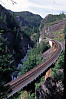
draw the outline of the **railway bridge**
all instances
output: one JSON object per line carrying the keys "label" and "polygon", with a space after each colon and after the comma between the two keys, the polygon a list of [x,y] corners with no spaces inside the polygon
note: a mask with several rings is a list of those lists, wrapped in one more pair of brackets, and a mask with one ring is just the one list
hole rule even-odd
{"label": "railway bridge", "polygon": [[54,51],[51,56],[52,57],[47,57],[49,58],[37,66],[35,67],[31,70],[25,74],[8,83],[5,85],[10,85],[12,89],[12,91],[9,95],[8,98],[20,90],[24,88],[23,87],[27,86],[27,85],[33,81],[38,77],[44,72],[48,69],[46,68],[48,68],[53,64],[55,63],[63,49],[62,45],[57,41],[53,40],[50,40],[49,43],[52,48],[53,46]]}

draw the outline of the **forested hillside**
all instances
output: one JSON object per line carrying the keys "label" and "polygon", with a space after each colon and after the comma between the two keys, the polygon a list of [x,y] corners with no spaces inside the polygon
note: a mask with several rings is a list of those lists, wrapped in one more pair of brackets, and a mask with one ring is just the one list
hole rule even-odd
{"label": "forested hillside", "polygon": [[[64,74],[65,58],[65,46],[61,45],[63,46],[63,50],[59,57],[59,58],[56,62],[56,63],[52,65],[54,66],[50,68],[46,73],[47,75],[44,76],[46,77],[42,78],[43,80],[40,79],[40,81],[36,83],[36,88],[37,86],[36,91],[36,95],[37,99],[40,99],[38,98],[43,99],[43,98],[46,99],[64,99]],[[63,14],[56,15],[52,15],[50,14],[45,17],[42,21],[39,28],[40,30],[40,36],[41,40],[48,40],[47,38],[56,40],[62,43],[64,40],[65,42],[66,36],[66,15],[62,13]],[[47,76],[47,79],[44,78],[46,78]]]}
{"label": "forested hillside", "polygon": [[6,9],[2,6],[0,5],[0,98],[2,98],[1,96],[3,96],[8,89],[9,88],[5,88],[3,85],[10,81],[11,81],[11,76],[12,72],[13,72],[15,71],[17,66],[20,61],[20,59],[24,57],[26,53],[28,48],[28,44],[31,45],[32,45],[32,43],[29,37],[30,36],[28,36],[22,32],[18,23],[15,19],[12,13],[11,13]]}
{"label": "forested hillside", "polygon": [[26,11],[22,11],[24,12],[16,12],[12,13],[15,15],[17,21],[18,21],[22,31],[28,35],[31,36],[33,36],[31,35],[38,32],[38,28],[41,22],[42,18],[40,15],[34,14],[30,12]]}
{"label": "forested hillside", "polygon": [[47,37],[53,39],[57,40],[62,42],[64,40],[63,31],[66,24],[66,16],[63,12],[62,14],[56,15],[52,15],[50,14],[45,17],[42,21],[40,25],[40,29],[39,27],[40,31],[40,37],[43,38]]}
{"label": "forested hillside", "polygon": [[66,18],[65,14],[63,12],[62,14],[56,15],[54,15],[50,14],[45,17],[42,21],[40,26],[40,30],[42,30],[43,26],[44,26],[49,23],[49,25],[53,25],[50,23],[61,20],[64,18]]}
{"label": "forested hillside", "polygon": [[[31,41],[30,40],[29,36],[26,35],[26,33],[25,35],[23,31],[22,33],[20,27],[18,23],[15,19],[15,18],[12,13],[9,13],[11,12],[5,9],[5,8],[0,5],[0,32],[1,32],[3,37],[6,38],[7,38],[7,40],[9,43],[9,48],[11,52],[14,50],[16,55],[18,55],[15,57],[19,57],[18,53],[19,54],[20,52],[20,59],[22,57],[23,58],[26,53],[28,45],[29,42],[29,45]],[[19,58],[18,59],[19,61]]]}
{"label": "forested hillside", "polygon": [[[61,42],[66,38],[66,15],[64,13],[57,15],[50,15],[52,14],[47,15],[43,20],[42,17],[40,15],[34,14],[30,12],[26,11],[22,12],[13,12],[9,10],[7,10],[3,7],[0,4],[0,98],[3,99],[4,96],[7,95],[9,88],[9,86],[5,87],[4,85],[10,81],[12,80],[11,76],[13,72],[17,70],[18,63],[20,62],[21,67],[20,67],[18,71],[19,71],[19,76],[24,74],[29,71],[42,62],[46,60],[42,57],[43,52],[45,52],[48,48],[49,50],[48,42],[46,42],[42,41],[46,39],[46,37],[57,40]],[[64,69],[64,59],[65,51],[64,49],[59,59],[55,65],[54,69],[53,67],[51,73],[54,77],[56,81],[57,82],[61,80],[61,82],[64,87],[63,81],[64,82],[63,74],[59,75],[56,74],[56,72],[60,69],[61,69],[63,73]],[[27,57],[26,61],[20,61],[26,54],[28,48],[28,44],[30,46],[29,51],[28,55],[27,53]],[[36,90],[42,81],[43,83],[44,78],[41,78],[41,79],[35,83]],[[14,97],[10,97],[10,99],[16,99],[18,98],[21,92],[20,90],[20,92],[16,93]],[[42,40],[39,44],[39,37],[43,39]],[[35,92],[34,94],[34,99],[35,97]],[[38,86],[38,82],[40,83]],[[64,90],[63,88],[62,92]],[[33,97],[32,95],[31,99]],[[30,94],[30,92],[28,93]],[[28,96],[30,97],[30,95]],[[62,93],[63,95],[63,92]]]}

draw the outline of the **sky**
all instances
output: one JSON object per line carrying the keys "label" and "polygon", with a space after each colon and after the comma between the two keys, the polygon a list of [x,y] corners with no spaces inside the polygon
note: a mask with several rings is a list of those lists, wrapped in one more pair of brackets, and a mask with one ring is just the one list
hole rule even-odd
{"label": "sky", "polygon": [[15,12],[28,11],[29,11],[35,14],[39,14],[42,18],[46,17],[46,15],[51,14],[59,14],[63,12],[66,14],[66,0],[12,0],[16,2],[14,5],[12,4],[11,0],[0,0],[0,4],[6,8],[7,9],[9,9]]}

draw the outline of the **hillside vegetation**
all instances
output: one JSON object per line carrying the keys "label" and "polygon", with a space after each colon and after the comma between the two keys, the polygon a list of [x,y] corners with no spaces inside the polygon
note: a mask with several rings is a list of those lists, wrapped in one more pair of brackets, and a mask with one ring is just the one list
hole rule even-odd
{"label": "hillside vegetation", "polygon": [[[51,72],[50,71],[49,75],[51,74],[51,77],[48,77],[44,82],[40,80],[40,82],[38,83],[36,83],[36,88],[37,86],[36,93],[37,99],[41,98],[41,99],[45,98],[43,99],[52,99],[50,98],[55,99],[64,99],[64,95],[63,97],[64,91],[64,72],[65,58],[65,47],[62,52],[59,57],[59,58],[51,69]],[[44,18],[41,23],[40,28],[40,37],[41,37],[43,41],[44,39],[45,41],[46,37],[57,40],[61,42],[65,40],[66,38],[66,16],[65,14],[61,14],[59,15],[49,15]],[[50,79],[54,80],[53,81],[53,82],[51,81],[50,83]],[[44,79],[43,77],[42,79]],[[54,83],[55,81],[55,85]],[[55,96],[56,94],[56,98]],[[46,75],[45,76],[46,78]]]}
{"label": "hillside vegetation", "polygon": [[11,76],[14,71],[18,69],[16,68],[18,64],[20,61],[20,59],[24,57],[26,53],[28,48],[28,44],[31,44],[32,46],[32,43],[29,37],[30,36],[28,36],[22,32],[18,23],[15,19],[12,13],[11,13],[6,9],[2,6],[0,4],[0,99],[1,99],[3,98],[5,93],[8,91],[8,86],[7,88],[3,86],[6,84],[6,83],[12,80]]}
{"label": "hillside vegetation", "polygon": [[38,29],[41,22],[42,18],[40,15],[34,14],[30,12],[26,11],[22,11],[24,12],[14,12],[14,14],[16,18],[17,22],[18,21],[22,31],[28,35],[31,36],[33,35],[31,34],[38,33],[39,30]]}
{"label": "hillside vegetation", "polygon": [[[16,45],[17,47],[16,38],[19,38],[19,36],[17,36],[16,29],[20,28],[19,27],[19,26],[15,20],[9,12],[9,11],[5,9],[5,8],[0,5],[0,99],[2,99],[2,95],[3,97],[5,93],[8,89],[8,87],[4,87],[4,86],[7,82],[11,81],[11,77],[12,71],[13,73],[16,69],[16,61],[15,60],[17,56],[18,58],[18,55],[16,55],[17,50],[13,48],[15,48]],[[14,25],[13,23],[14,21]],[[15,37],[15,41],[14,39]],[[19,41],[19,39],[17,40]],[[19,44],[19,42],[17,43]],[[14,45],[15,43],[15,47]]]}
{"label": "hillside vegetation", "polygon": [[0,29],[5,29],[9,28],[10,29],[14,29],[15,27],[18,28],[19,26],[15,19],[14,19],[13,15],[9,13],[9,11],[5,9],[5,8],[0,5]]}
{"label": "hillside vegetation", "polygon": [[40,29],[39,27],[40,31],[40,37],[45,38],[46,37],[57,40],[61,42],[64,40],[64,35],[63,34],[64,28],[66,25],[66,15],[62,13],[63,14],[56,15],[52,15],[50,14],[45,17],[42,21],[40,25]]}
{"label": "hillside vegetation", "polygon": [[20,75],[22,75],[29,71],[38,65],[45,60],[42,58],[42,53],[46,51],[48,48],[49,50],[49,48],[48,44],[43,41],[42,41],[40,45],[39,43],[37,47],[37,42],[31,50],[30,53],[28,53],[26,61],[24,61],[21,68],[20,69]]}
{"label": "hillside vegetation", "polygon": [[42,21],[40,26],[40,30],[42,30],[42,29],[45,25],[49,23],[49,25],[53,25],[52,22],[58,21],[64,19],[62,18],[66,18],[66,17],[64,13],[58,15],[54,15],[50,14],[45,17]]}
{"label": "hillside vegetation", "polygon": [[[21,59],[25,56],[28,48],[28,43],[29,45],[30,46],[35,48],[31,48],[31,49],[30,53],[28,53],[26,61],[22,62],[22,67],[20,69],[19,75],[23,75],[24,74],[35,67],[36,66],[45,60],[46,59],[43,59],[41,55],[45,51],[50,47],[43,41],[39,44],[39,36],[45,39],[45,37],[47,37],[55,39],[60,41],[64,40],[65,37],[66,39],[66,26],[65,28],[66,22],[66,18],[65,14],[56,15],[52,15],[50,14],[47,16],[42,20],[41,16],[40,15],[36,15],[30,12],[25,11],[23,12],[12,12],[7,10],[3,7],[0,4],[0,99],[3,99],[4,96],[7,95],[9,88],[9,86],[5,87],[4,85],[10,81],[12,80],[11,76],[14,71],[18,69],[16,68]],[[65,54],[64,50],[60,57],[60,60],[56,63],[56,67],[51,69],[53,70],[52,74],[56,79],[57,80],[62,78],[63,76],[59,78],[60,77],[56,78],[55,74],[56,70],[60,68],[65,69],[63,68],[62,68],[64,64],[64,52]],[[10,97],[12,99],[18,99],[14,97]],[[34,46],[33,40],[36,44]],[[43,78],[40,80],[43,81]],[[30,40],[32,39],[33,41]],[[20,92],[17,93],[19,94]],[[39,27],[40,25],[40,29]],[[20,95],[16,95],[18,96]]]}

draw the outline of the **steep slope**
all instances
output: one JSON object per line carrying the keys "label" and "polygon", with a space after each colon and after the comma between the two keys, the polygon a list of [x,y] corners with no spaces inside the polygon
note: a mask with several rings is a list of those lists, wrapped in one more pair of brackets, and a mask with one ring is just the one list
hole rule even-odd
{"label": "steep slope", "polygon": [[[65,55],[64,51],[65,53],[64,49],[56,63],[55,64],[53,68],[51,68],[46,72],[45,79],[44,83],[37,88],[36,93],[37,99],[41,98],[39,99],[41,99],[45,98],[43,99],[64,99],[63,92],[64,94],[64,65],[65,61],[64,59]],[[42,21],[39,30],[40,28],[40,36],[41,40],[47,41],[48,39],[48,42],[50,38],[53,39],[60,41],[62,43],[66,37],[66,15],[64,14],[54,15],[50,15],[50,14],[46,16]],[[63,44],[62,46],[64,47]]]}
{"label": "steep slope", "polygon": [[22,11],[24,12],[14,12],[13,14],[15,15],[16,19],[19,23],[20,26],[22,30],[23,31],[28,35],[30,36],[35,33],[36,33],[41,22],[42,18],[40,15],[34,14],[30,12],[26,11]]}
{"label": "steep slope", "polygon": [[[0,29],[7,29],[8,28],[13,29],[16,27],[17,29],[19,27],[17,22],[15,20],[12,14],[8,13],[10,12],[2,6],[0,4]],[[7,28],[6,28],[6,27],[7,27]]]}
{"label": "steep slope", "polygon": [[18,21],[22,21],[21,27],[22,26],[26,26],[33,27],[33,25],[37,27],[39,26],[42,19],[40,15],[34,14],[30,12],[26,11],[22,11],[24,12],[16,12],[14,13]]}
{"label": "steep slope", "polygon": [[[45,17],[42,21],[40,25],[40,29],[39,27],[40,31],[40,36],[41,40],[47,41],[48,40],[51,38],[52,39],[60,41],[62,44],[64,41],[64,33],[63,32],[66,25],[66,15],[62,13],[63,14],[56,15],[52,15],[50,14]],[[50,71],[51,70],[47,71],[45,78],[49,77],[50,73],[51,75]]]}
{"label": "steep slope", "polygon": [[0,99],[3,99],[5,92],[6,94],[9,89],[8,85],[7,87],[3,86],[8,82],[12,80],[11,75],[12,77],[12,73],[16,70],[18,69],[16,68],[21,59],[25,56],[28,48],[28,44],[32,46],[32,43],[29,37],[30,36],[28,36],[22,32],[18,23],[15,19],[12,13],[11,13],[6,9],[2,6],[0,4]]}
{"label": "steep slope", "polygon": [[65,14],[53,15],[50,14],[46,16],[42,21],[40,27],[40,37],[42,38],[46,37],[50,38],[61,41],[64,39],[63,35],[63,31],[66,24],[66,18]]}
{"label": "steep slope", "polygon": [[20,59],[24,57],[27,51],[28,45],[29,44],[31,44],[32,43],[30,39],[27,35],[22,32],[17,21],[15,19],[12,13],[11,13],[6,9],[0,5],[0,33],[2,33],[2,37],[7,38],[7,43],[9,43],[9,49],[11,54],[12,52],[15,62],[16,66],[20,60]]}

